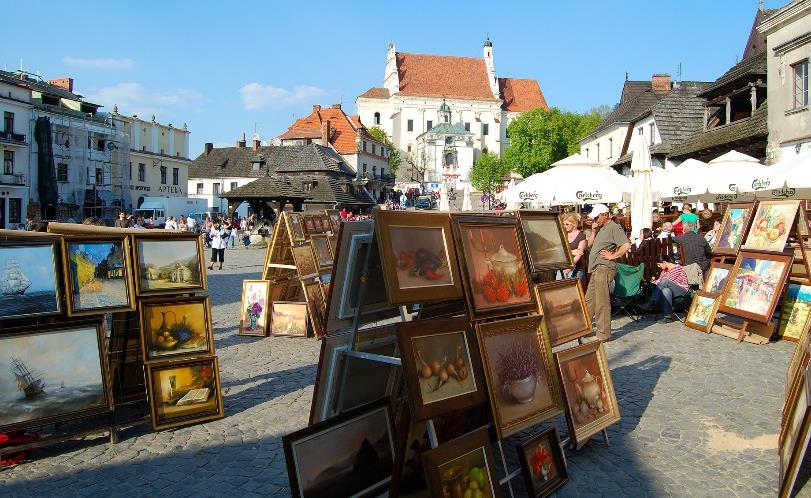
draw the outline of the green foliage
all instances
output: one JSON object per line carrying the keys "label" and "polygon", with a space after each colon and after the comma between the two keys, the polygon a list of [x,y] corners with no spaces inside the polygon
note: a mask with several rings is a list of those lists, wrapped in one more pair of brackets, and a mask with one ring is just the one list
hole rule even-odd
{"label": "green foliage", "polygon": [[396,174],[401,163],[400,152],[383,129],[377,126],[375,126],[367,130],[370,136],[379,142],[383,143],[389,149],[389,156],[388,161],[392,174]]}
{"label": "green foliage", "polygon": [[513,170],[525,177],[545,170],[553,163],[579,151],[579,141],[598,125],[601,120],[599,113],[580,114],[569,112],[563,112],[557,108],[546,110],[539,108],[522,114],[508,125],[508,135],[511,143],[504,153],[504,162]]}
{"label": "green foliage", "polygon": [[494,153],[485,153],[477,158],[472,168],[470,182],[478,191],[491,193],[495,191],[496,187],[502,184],[506,176],[510,170],[509,166]]}
{"label": "green foliage", "polygon": [[602,105],[596,106],[589,109],[585,114],[595,114],[599,115],[601,119],[603,119],[613,112],[614,109],[608,105],[604,104]]}

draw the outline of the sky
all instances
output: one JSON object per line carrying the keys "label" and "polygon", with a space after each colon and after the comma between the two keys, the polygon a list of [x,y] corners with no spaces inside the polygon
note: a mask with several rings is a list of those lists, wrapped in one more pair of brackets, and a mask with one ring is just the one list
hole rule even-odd
{"label": "sky", "polygon": [[[310,114],[313,104],[341,103],[348,113],[355,113],[355,98],[372,86],[382,86],[387,47],[392,41],[400,52],[482,57],[482,42],[490,35],[497,76],[537,79],[549,105],[580,113],[600,104],[616,104],[627,72],[630,79],[649,79],[654,72],[675,74],[681,62],[683,80],[713,81],[740,59],[757,9],[757,0],[686,0],[675,2],[581,0],[576,2],[467,2],[457,7],[424,1],[367,3],[314,1],[173,2],[146,0],[138,2],[13,2],[3,10],[12,19],[32,21],[4,24],[4,43],[0,55],[0,66],[12,71],[20,67],[49,79],[68,76],[75,79],[75,91],[110,111],[115,103],[122,114],[135,114],[148,119],[154,114],[160,123],[190,127],[190,157],[197,157],[206,141],[229,147],[246,132],[249,142],[255,129],[265,141],[285,131],[295,118]],[[765,0],[767,9],[784,6],[789,0]]]}

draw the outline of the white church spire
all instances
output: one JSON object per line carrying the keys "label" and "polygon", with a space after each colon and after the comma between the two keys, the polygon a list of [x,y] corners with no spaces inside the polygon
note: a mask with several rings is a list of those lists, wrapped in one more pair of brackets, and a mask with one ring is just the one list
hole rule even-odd
{"label": "white church spire", "polygon": [[495,98],[500,98],[498,83],[494,66],[493,55],[493,45],[488,36],[483,45],[483,52],[489,85]]}

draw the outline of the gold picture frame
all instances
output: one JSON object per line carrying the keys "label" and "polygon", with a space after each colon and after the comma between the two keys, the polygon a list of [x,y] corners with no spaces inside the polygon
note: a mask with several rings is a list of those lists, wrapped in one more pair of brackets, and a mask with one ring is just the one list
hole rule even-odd
{"label": "gold picture frame", "polygon": [[197,359],[161,362],[146,365],[148,396],[153,429],[157,431],[182,426],[223,418],[224,414],[218,359],[215,355]]}
{"label": "gold picture frame", "polygon": [[182,359],[214,354],[214,344],[210,296],[162,296],[145,299],[139,301],[139,323],[141,335],[141,345],[144,363],[149,364],[158,361]]}
{"label": "gold picture frame", "polygon": [[[143,230],[132,233],[133,243],[133,264],[136,295],[144,296],[185,293],[204,292],[208,290],[202,239],[200,234],[191,233]],[[157,257],[178,258],[170,261],[151,261]],[[190,246],[195,244],[196,248]]]}
{"label": "gold picture frame", "polygon": [[592,320],[591,315],[588,311],[580,278],[574,278],[541,283],[533,287],[534,294],[538,308],[539,314],[543,315],[552,348],[588,335],[592,334]]}
{"label": "gold picture frame", "polygon": [[[66,307],[68,316],[80,316],[94,314],[132,311],[136,309],[135,291],[131,272],[132,266],[129,238],[125,234],[104,236],[64,236],[61,247],[65,285]],[[104,294],[109,294],[116,288],[118,296],[119,303],[103,304]],[[112,246],[120,245],[118,253],[112,254],[113,247],[106,247],[107,243]],[[88,305],[82,305],[85,298],[87,294]],[[92,305],[93,300],[98,304]]]}
{"label": "gold picture frame", "polygon": [[711,332],[714,321],[721,299],[720,295],[702,291],[696,291],[693,296],[690,308],[685,318],[684,324],[688,327],[707,333]]}
{"label": "gold picture frame", "polygon": [[543,271],[559,270],[574,267],[574,261],[561,220],[557,213],[531,210],[519,210],[518,215],[522,238],[530,267],[532,273]]}

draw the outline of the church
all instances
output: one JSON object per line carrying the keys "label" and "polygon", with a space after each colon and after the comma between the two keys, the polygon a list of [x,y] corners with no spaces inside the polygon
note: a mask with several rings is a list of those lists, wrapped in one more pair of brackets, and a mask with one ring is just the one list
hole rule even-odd
{"label": "church", "polygon": [[548,108],[537,80],[496,77],[492,42],[488,39],[484,42],[482,58],[417,54],[398,52],[394,44],[389,44],[382,87],[372,87],[356,99],[360,120],[368,126],[379,126],[386,132],[401,152],[402,162],[397,174],[397,181],[428,183],[449,183],[461,189],[468,182],[473,162],[483,153],[492,152],[500,155],[509,144],[507,125],[521,113],[536,108]]}

